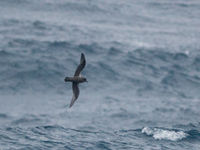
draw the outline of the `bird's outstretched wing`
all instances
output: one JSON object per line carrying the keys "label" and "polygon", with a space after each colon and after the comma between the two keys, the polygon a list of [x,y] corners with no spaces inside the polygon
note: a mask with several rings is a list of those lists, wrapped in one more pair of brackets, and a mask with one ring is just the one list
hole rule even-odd
{"label": "bird's outstretched wing", "polygon": [[77,68],[75,72],[74,76],[79,76],[80,72],[82,71],[85,66],[86,62],[85,57],[83,53],[81,53],[81,56],[80,63]]}
{"label": "bird's outstretched wing", "polygon": [[72,85],[73,95],[70,105],[70,109],[72,107],[74,103],[77,99],[79,95],[79,92],[78,83],[73,82]]}

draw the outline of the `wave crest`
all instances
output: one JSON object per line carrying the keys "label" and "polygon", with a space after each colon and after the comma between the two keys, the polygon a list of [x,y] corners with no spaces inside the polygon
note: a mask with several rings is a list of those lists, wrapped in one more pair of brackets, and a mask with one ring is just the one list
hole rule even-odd
{"label": "wave crest", "polygon": [[154,139],[159,140],[167,140],[176,141],[181,140],[187,137],[188,135],[188,134],[182,131],[176,131],[164,129],[154,128],[152,129],[148,127],[144,127],[142,130],[142,133],[145,133],[146,135],[153,136]]}

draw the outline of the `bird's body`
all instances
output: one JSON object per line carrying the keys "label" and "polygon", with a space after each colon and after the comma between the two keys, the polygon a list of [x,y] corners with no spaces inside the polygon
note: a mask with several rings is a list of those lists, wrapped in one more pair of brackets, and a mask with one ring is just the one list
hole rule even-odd
{"label": "bird's body", "polygon": [[81,56],[80,63],[77,68],[73,77],[66,77],[64,81],[67,82],[72,82],[73,97],[72,98],[70,105],[71,108],[72,106],[77,99],[79,95],[79,89],[78,87],[79,83],[87,82],[87,79],[84,77],[80,76],[80,72],[82,71],[85,66],[86,62],[85,57],[83,53],[81,53]]}
{"label": "bird's body", "polygon": [[74,82],[79,83],[86,82],[86,78],[85,77],[75,76],[73,77],[67,77],[65,78],[65,82]]}

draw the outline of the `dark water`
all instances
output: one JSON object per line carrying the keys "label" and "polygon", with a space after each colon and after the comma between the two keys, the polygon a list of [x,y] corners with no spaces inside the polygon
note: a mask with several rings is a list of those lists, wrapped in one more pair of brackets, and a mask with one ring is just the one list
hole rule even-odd
{"label": "dark water", "polygon": [[[196,0],[187,1],[187,0],[166,1],[148,0],[125,1],[115,0],[105,1],[79,0],[75,1],[71,0],[33,0],[0,0],[0,7],[0,113],[0,149],[4,150],[13,149],[35,149],[74,149],[92,149],[117,149],[149,149],[176,150],[180,149],[199,150],[200,146],[200,29],[200,2]],[[64,83],[64,76],[72,76],[79,62],[81,51],[86,55],[87,65],[82,74],[87,77],[89,82],[80,85],[80,97],[72,108],[68,108],[72,96],[71,85]]]}

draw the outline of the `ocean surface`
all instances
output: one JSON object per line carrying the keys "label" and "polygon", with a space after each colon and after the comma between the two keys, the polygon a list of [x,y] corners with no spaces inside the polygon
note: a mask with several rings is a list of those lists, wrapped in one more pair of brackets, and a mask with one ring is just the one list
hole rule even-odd
{"label": "ocean surface", "polygon": [[[7,150],[125,150],[200,150],[200,1],[196,0],[107,0],[8,0],[0,0],[0,136],[0,150]],[[87,64],[81,75],[87,77],[88,83],[80,84],[80,96],[71,109],[68,108],[72,97],[71,83],[64,83],[65,76],[72,76],[80,60],[81,53],[85,53]]]}

